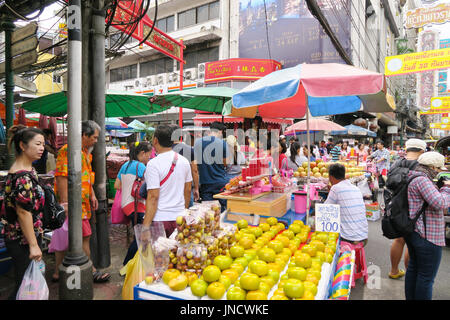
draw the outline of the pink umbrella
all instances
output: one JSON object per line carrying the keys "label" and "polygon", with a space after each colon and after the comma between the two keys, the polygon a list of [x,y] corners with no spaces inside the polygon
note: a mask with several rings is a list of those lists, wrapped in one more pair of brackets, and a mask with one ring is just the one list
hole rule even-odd
{"label": "pink umbrella", "polygon": [[[338,131],[345,130],[343,126],[327,120],[318,118],[314,118],[309,121],[309,130],[312,131],[334,131],[334,130]],[[298,132],[304,132],[308,130],[306,121],[302,121],[294,124],[286,128],[285,135],[294,135]]]}

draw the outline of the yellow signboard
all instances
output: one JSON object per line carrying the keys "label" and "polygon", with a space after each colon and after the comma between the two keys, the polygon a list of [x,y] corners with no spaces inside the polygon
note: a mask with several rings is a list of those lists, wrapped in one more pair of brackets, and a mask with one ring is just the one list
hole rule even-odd
{"label": "yellow signboard", "polygon": [[431,109],[448,108],[450,108],[450,97],[435,97],[431,98]]}
{"label": "yellow signboard", "polygon": [[446,123],[430,123],[430,128],[433,129],[446,130],[450,130],[450,124]]}
{"label": "yellow signboard", "polygon": [[422,115],[439,114],[450,114],[450,108],[438,108],[436,109],[430,109],[427,111],[420,111],[421,116]]}
{"label": "yellow signboard", "polygon": [[450,48],[445,48],[443,49],[433,50],[394,56],[385,57],[385,76],[394,76],[413,73],[418,73],[431,70],[444,69],[450,68]]}

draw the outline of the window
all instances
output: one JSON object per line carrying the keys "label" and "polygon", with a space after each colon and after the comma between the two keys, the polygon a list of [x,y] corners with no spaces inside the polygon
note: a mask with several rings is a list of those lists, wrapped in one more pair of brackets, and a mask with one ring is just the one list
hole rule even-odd
{"label": "window", "polygon": [[63,82],[61,80],[61,76],[55,75],[53,75],[53,83],[59,83]]}
{"label": "window", "polygon": [[216,1],[211,3],[204,5],[182,12],[178,14],[178,27],[179,29],[205,22],[209,20],[215,19],[219,18],[220,1]]}
{"label": "window", "polygon": [[178,16],[178,27],[179,29],[193,25],[196,23],[196,10],[195,8],[179,13]]}
{"label": "window", "polygon": [[140,65],[140,76],[142,77],[159,74],[160,73],[165,73],[173,71],[173,60],[169,58],[161,58],[163,59],[159,59],[142,63]]}
{"label": "window", "polygon": [[174,17],[173,15],[159,20],[157,20],[156,27],[162,31],[167,33],[170,32],[174,31]]}
{"label": "window", "polygon": [[[184,66],[184,69],[190,68],[194,68],[198,67],[198,64],[206,62],[216,61],[219,60],[219,47],[212,47],[214,48],[210,48],[196,51],[187,52],[184,56],[186,63]],[[177,66],[178,70],[179,68],[179,63]]]}
{"label": "window", "polygon": [[111,82],[122,81],[130,79],[137,78],[137,64],[132,65],[119,68],[113,69],[110,72],[110,80]]}

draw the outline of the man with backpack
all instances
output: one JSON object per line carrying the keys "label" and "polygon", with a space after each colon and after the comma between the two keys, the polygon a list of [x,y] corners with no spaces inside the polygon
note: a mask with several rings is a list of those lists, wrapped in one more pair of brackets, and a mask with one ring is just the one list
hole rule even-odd
{"label": "man with backpack", "polygon": [[[406,183],[406,176],[402,176],[402,173],[407,174],[408,172],[416,167],[418,157],[426,151],[426,145],[425,141],[418,139],[410,139],[405,142],[406,153],[405,157],[397,160],[392,166],[388,173],[386,189],[385,188],[384,196],[385,206],[391,202],[393,192],[402,184]],[[399,269],[399,265],[403,252],[405,241],[403,237],[401,237],[393,240],[390,251],[391,269],[388,276],[393,279],[399,278],[405,275],[405,270]],[[408,251],[406,248],[404,256],[404,261],[405,269],[407,268],[409,259]]]}

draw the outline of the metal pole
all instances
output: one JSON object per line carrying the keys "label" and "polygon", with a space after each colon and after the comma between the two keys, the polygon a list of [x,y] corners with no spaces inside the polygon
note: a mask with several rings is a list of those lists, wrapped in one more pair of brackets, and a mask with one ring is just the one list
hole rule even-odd
{"label": "metal pole", "polygon": [[[310,201],[310,156],[307,156],[308,160],[307,179],[307,191],[306,208],[307,212],[306,213],[306,224],[309,225],[309,221]],[[309,121],[309,109],[308,107],[306,112],[307,132],[307,141],[308,155],[310,152],[310,140]]]}
{"label": "metal pole", "polygon": [[108,202],[106,188],[107,179],[106,174],[106,166],[105,117],[105,22],[104,1],[102,0],[95,0],[92,12],[92,30],[91,34],[92,42],[92,63],[91,82],[92,86],[91,97],[91,106],[92,118],[102,129],[99,136],[98,141],[93,151],[93,169],[95,173],[95,178],[94,191],[98,200],[98,209],[95,213],[95,236],[91,237],[91,258],[96,268],[106,268],[111,264],[109,238],[109,226],[107,218],[108,208]]}
{"label": "metal pole", "polygon": [[[180,39],[181,46],[180,47],[180,56],[182,61],[180,63],[180,90],[183,90],[183,86],[184,70],[183,72],[184,66],[184,61],[183,56],[184,48],[183,39]],[[183,110],[180,106],[179,111],[179,127],[182,128],[183,126]]]}
{"label": "metal pole", "polygon": [[59,294],[61,299],[93,300],[93,285],[92,264],[88,257],[84,253],[82,245],[82,223],[81,214],[82,210],[81,187],[81,162],[82,158],[81,149],[82,144],[81,137],[81,62],[82,58],[81,51],[81,13],[80,0],[70,0],[67,11],[68,43],[68,96],[67,100],[68,112],[68,192],[69,240],[69,249],[60,268]]}
{"label": "metal pole", "polygon": [[[12,40],[11,42],[12,33],[15,27],[14,23],[10,21],[6,21],[3,25],[5,32],[5,94],[6,124],[6,133],[13,126],[14,116],[14,73],[12,70],[12,57],[11,50]],[[12,150],[10,151],[8,150],[6,161],[6,168],[9,169],[13,163],[15,158]]]}
{"label": "metal pole", "polygon": [[89,32],[91,24],[92,14],[92,10],[91,1],[82,1],[81,7],[82,13],[82,57],[85,57],[82,61],[82,120],[86,120],[90,119],[89,116],[90,113],[89,106],[91,87],[91,79],[90,66],[91,62],[92,52],[90,44],[90,34]]}

